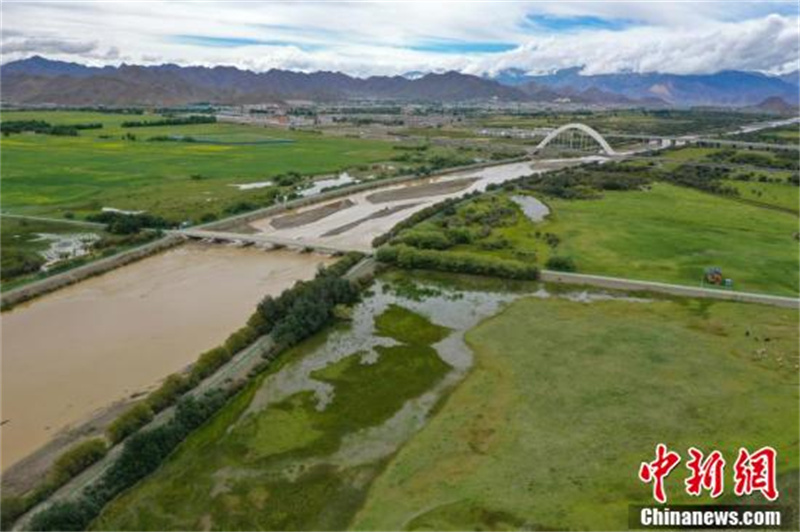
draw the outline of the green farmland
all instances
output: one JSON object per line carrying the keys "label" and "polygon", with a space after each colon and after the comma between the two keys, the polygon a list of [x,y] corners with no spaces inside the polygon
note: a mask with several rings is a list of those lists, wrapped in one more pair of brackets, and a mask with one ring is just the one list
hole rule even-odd
{"label": "green farmland", "polygon": [[[341,345],[340,328],[317,335],[286,355],[269,372],[249,385],[209,423],[190,436],[157,472],[115,500],[92,526],[96,530],[233,529],[266,530],[384,530],[627,529],[627,504],[650,501],[651,488],[635,479],[640,461],[651,460],[656,442],[663,442],[684,455],[688,446],[720,449],[727,458],[740,446],[771,445],[778,449],[781,496],[792,501],[793,474],[798,469],[797,312],[792,310],[691,300],[626,301],[622,299],[584,303],[555,298],[521,298],[465,334],[474,357],[470,370],[442,396],[419,429],[409,418],[404,425],[390,422],[451,371],[431,345],[451,333],[442,321],[445,300],[465,315],[473,311],[472,301],[450,277],[447,286],[410,290],[414,301],[401,299],[376,317],[374,335],[400,342],[395,347],[380,347],[377,361],[366,363],[355,354],[323,363],[317,354]],[[333,399],[320,409],[310,392],[295,388],[304,366],[314,368],[309,375],[319,386],[332,386]],[[690,502],[680,494],[681,471],[668,480],[669,502]],[[423,305],[423,314],[406,310],[405,305]],[[274,379],[282,372],[293,377],[284,384]],[[424,307],[428,296],[440,302]],[[517,289],[534,290],[536,286],[520,285]]]}
{"label": "green farmland", "polygon": [[[108,207],[127,210],[142,210],[176,220],[191,219],[195,221],[205,214],[221,215],[229,206],[244,202],[259,206],[268,203],[278,194],[277,186],[242,191],[230,185],[266,181],[289,172],[312,175],[336,172],[361,165],[389,160],[395,153],[390,143],[358,139],[327,137],[319,134],[222,123],[156,127],[120,128],[121,122],[128,120],[156,120],[157,116],[122,115],[82,112],[5,112],[2,120],[45,120],[54,124],[103,123],[103,129],[82,130],[77,137],[24,134],[5,136],[0,141],[2,152],[2,210],[18,214],[42,214],[60,216],[67,212],[83,215]],[[146,139],[159,136],[186,136],[215,143],[169,141],[155,142]],[[124,139],[129,132],[136,140]]]}

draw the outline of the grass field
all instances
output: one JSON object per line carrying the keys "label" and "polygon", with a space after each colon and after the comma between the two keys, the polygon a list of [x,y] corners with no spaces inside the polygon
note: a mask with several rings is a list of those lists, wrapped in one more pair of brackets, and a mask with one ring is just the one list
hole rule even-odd
{"label": "grass field", "polygon": [[[122,128],[118,125],[125,120],[150,120],[158,117],[75,112],[3,112],[3,120],[39,119],[56,124],[102,122],[104,129],[82,130],[77,138],[27,134],[13,135],[1,139],[3,174],[2,210],[19,214],[45,214],[58,216],[70,211],[80,216],[107,207],[129,210],[144,210],[176,220],[197,219],[205,213],[221,214],[225,208],[240,202],[267,204],[277,192],[274,186],[243,191],[229,185],[270,180],[278,175],[290,172],[311,175],[335,172],[361,165],[390,159],[395,153],[388,142],[328,137],[319,134],[222,123],[164,127]],[[235,143],[280,140],[293,141],[288,143],[256,144],[211,144],[180,142],[147,142],[148,137],[182,135],[210,141]],[[136,141],[122,139],[124,133],[136,134]]]}
{"label": "grass field", "polygon": [[[450,332],[401,306],[390,306],[375,319],[376,336],[401,342],[393,347],[382,347],[375,363],[358,362],[358,353],[322,364],[316,354],[321,348],[336,349],[342,342],[332,337],[340,328],[316,336],[284,356],[268,373],[246,388],[209,423],[190,436],[157,472],[113,502],[92,527],[97,530],[243,529],[254,530],[388,530],[625,529],[628,503],[650,501],[651,488],[635,480],[639,462],[652,459],[655,443],[664,441],[683,455],[689,445],[722,450],[728,458],[741,445],[753,448],[768,444],[778,448],[782,500],[792,501],[791,473],[797,470],[798,390],[797,311],[741,304],[688,300],[574,302],[558,298],[522,298],[466,334],[475,358],[473,368],[400,449],[386,455],[383,442],[394,433],[376,428],[397,415],[407,400],[429,391],[450,368],[429,347]],[[297,391],[304,371],[320,384],[333,386],[332,401],[320,411],[311,391]],[[682,471],[676,471],[667,483],[671,502],[688,502],[679,494]],[[417,300],[430,292],[403,289]],[[452,280],[431,291],[453,290]],[[474,310],[463,303],[455,307],[468,314]]]}
{"label": "grass field", "polygon": [[[797,219],[795,215],[682,187],[656,182],[646,191],[606,191],[599,200],[568,200],[542,197],[552,211],[544,222],[532,223],[520,213],[510,225],[495,227],[487,237],[450,248],[454,251],[465,251],[501,258],[536,262],[542,267],[552,255],[573,257],[579,272],[690,285],[699,285],[706,267],[719,266],[725,276],[732,279],[736,290],[798,296],[798,262]],[[512,204],[506,199],[509,193],[501,193],[494,204],[489,198],[473,200],[459,211],[458,217],[468,218],[476,212],[494,211]],[[787,204],[797,196],[797,187],[776,184],[773,192],[787,194],[781,201]],[[440,216],[418,225],[414,230],[441,232]],[[561,242],[554,248],[549,245],[545,233],[553,233]],[[492,242],[505,244],[491,247]]]}
{"label": "grass field", "polygon": [[[656,442],[664,442],[685,457],[688,446],[721,450],[731,465],[738,447],[774,446],[779,454],[781,500],[788,505],[797,500],[798,434],[797,312],[738,304],[691,301],[640,303],[612,301],[583,304],[560,300],[524,299],[470,332],[466,339],[477,355],[475,368],[421,433],[402,449],[377,480],[351,528],[365,530],[542,530],[627,530],[628,503],[650,503],[651,487],[637,481],[639,463],[651,460]],[[667,480],[669,503],[696,503],[681,492],[686,470],[683,464]]]}
{"label": "grass field", "polygon": [[734,289],[797,296],[799,290],[798,273],[798,242],[793,236],[797,231],[797,217],[696,191],[664,184],[655,184],[650,191],[634,192],[606,192],[602,200],[576,201],[554,200],[550,202],[555,214],[551,225],[541,227],[562,236],[561,253],[573,256],[582,272],[694,285],[699,283],[705,267],[719,266],[725,276],[734,280]]}
{"label": "grass field", "polygon": [[786,183],[769,183],[753,181],[749,182],[731,180],[727,180],[725,184],[735,187],[739,192],[740,197],[746,200],[773,206],[792,211],[796,213],[800,212],[800,187]]}

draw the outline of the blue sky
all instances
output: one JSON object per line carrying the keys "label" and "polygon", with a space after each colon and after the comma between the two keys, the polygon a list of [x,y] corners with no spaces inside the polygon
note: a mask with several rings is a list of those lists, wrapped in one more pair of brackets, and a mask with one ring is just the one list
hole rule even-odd
{"label": "blue sky", "polygon": [[587,73],[630,71],[656,71],[682,73],[705,73],[726,69],[784,72],[798,68],[798,6],[795,1],[630,2],[465,2],[399,1],[375,3],[329,2],[101,2],[93,1],[47,2],[8,0],[3,3],[2,60],[7,61],[35,55],[94,64],[163,63],[236,66],[252,69],[338,70],[357,75],[450,70],[481,74],[512,67],[537,73],[581,65]]}

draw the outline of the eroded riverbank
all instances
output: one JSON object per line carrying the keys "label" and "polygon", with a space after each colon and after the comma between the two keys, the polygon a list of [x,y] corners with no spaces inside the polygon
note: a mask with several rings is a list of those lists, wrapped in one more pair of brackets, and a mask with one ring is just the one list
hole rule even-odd
{"label": "eroded riverbank", "polygon": [[191,244],[167,251],[20,306],[2,315],[2,401],[3,405],[2,462],[3,470],[49,441],[59,431],[86,418],[113,403],[153,386],[163,377],[192,363],[201,352],[218,344],[244,323],[259,300],[266,295],[279,293],[299,279],[312,278],[320,264],[330,263],[331,258],[312,254]]}

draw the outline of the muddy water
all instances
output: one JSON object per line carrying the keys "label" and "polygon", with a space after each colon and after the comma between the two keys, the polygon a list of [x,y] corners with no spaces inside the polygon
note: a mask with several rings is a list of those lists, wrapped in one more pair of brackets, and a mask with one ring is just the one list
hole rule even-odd
{"label": "muddy water", "polygon": [[201,352],[217,345],[245,322],[259,300],[266,294],[277,294],[297,280],[313,277],[319,264],[332,261],[328,257],[285,251],[270,251],[214,245],[191,244],[180,247],[64,289],[2,314],[2,470],[44,444],[59,430],[84,419],[96,411],[153,385],[162,378],[194,361]]}

